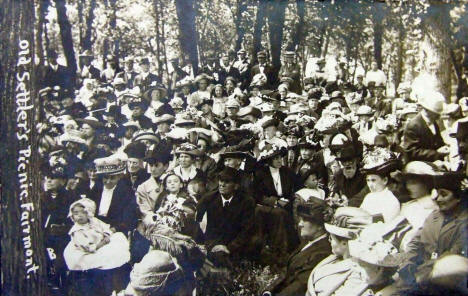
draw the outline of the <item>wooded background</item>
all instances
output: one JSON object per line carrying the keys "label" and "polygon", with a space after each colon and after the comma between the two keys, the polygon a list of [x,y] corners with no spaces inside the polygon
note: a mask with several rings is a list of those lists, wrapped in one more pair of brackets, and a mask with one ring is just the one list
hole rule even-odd
{"label": "wooded background", "polygon": [[402,81],[410,81],[431,64],[436,68],[440,89],[447,98],[455,97],[460,92],[468,38],[468,24],[467,1],[405,0],[360,1],[274,0],[175,0],[171,1],[149,0],[35,0],[35,35],[38,63],[43,64],[46,49],[53,48],[61,52],[72,69],[77,67],[77,55],[85,49],[92,49],[103,68],[105,60],[101,59],[110,53],[122,57],[129,55],[150,57],[156,73],[167,80],[170,69],[168,60],[177,57],[193,66],[194,72],[210,58],[218,57],[230,49],[237,50],[242,47],[253,57],[262,48],[268,51],[275,67],[279,67],[281,52],[286,48],[296,50],[304,67],[308,56],[330,56],[347,61],[347,67],[352,75],[359,67],[367,72],[373,59],[388,76],[389,89],[393,90]]}
{"label": "wooded background", "polygon": [[[366,71],[374,59],[388,76],[388,90],[394,89],[403,81],[410,81],[422,71],[431,67],[435,69],[439,88],[447,98],[456,101],[466,84],[463,74],[466,67],[468,32],[467,1],[403,0],[371,1],[255,0],[26,0],[1,0],[0,85],[2,120],[1,144],[2,176],[2,234],[2,292],[6,295],[45,295],[44,253],[36,252],[36,260],[42,265],[37,278],[28,281],[25,276],[19,221],[18,181],[16,172],[18,143],[14,133],[16,129],[15,96],[18,50],[18,40],[30,39],[30,48],[35,54],[35,63],[31,64],[31,98],[35,99],[37,70],[46,63],[47,49],[55,49],[69,68],[75,71],[79,66],[78,54],[88,48],[95,54],[97,65],[103,69],[108,53],[123,58],[130,55],[137,58],[150,57],[154,71],[168,81],[170,68],[169,59],[177,57],[184,63],[191,64],[195,72],[211,58],[216,58],[231,49],[236,50],[243,48],[254,58],[260,49],[267,50],[274,66],[279,68],[281,53],[285,48],[295,50],[304,68],[308,57],[326,57],[332,60],[344,59],[352,76],[359,67]],[[31,194],[31,201],[37,204],[41,181],[36,167],[32,165],[29,172],[37,194]],[[40,209],[37,210],[34,238],[35,249],[39,251],[42,244],[39,221]],[[31,145],[35,145],[33,129]],[[30,117],[30,126],[35,126]]]}

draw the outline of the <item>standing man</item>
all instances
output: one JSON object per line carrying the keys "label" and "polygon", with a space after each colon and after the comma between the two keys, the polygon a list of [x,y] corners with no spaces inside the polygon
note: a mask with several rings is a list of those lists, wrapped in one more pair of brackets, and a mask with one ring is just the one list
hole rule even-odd
{"label": "standing man", "polygon": [[146,92],[153,82],[157,82],[158,84],[162,84],[161,78],[152,73],[150,73],[150,62],[148,58],[141,58],[140,63],[141,73],[136,76],[134,82],[134,87],[138,86],[140,90],[141,95],[142,94]]}

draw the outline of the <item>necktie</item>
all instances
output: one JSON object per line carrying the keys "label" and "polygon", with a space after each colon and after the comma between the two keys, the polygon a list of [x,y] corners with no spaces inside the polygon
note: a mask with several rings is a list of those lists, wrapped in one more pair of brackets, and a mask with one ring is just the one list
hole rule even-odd
{"label": "necktie", "polygon": [[229,206],[230,202],[231,201],[225,201],[223,207],[225,207],[225,208]]}

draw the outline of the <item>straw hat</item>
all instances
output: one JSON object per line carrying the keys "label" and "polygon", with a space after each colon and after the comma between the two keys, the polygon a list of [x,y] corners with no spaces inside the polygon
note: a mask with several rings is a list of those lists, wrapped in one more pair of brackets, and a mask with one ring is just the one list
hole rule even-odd
{"label": "straw hat", "polygon": [[120,174],[124,172],[126,168],[126,163],[120,159],[120,158],[115,155],[110,155],[112,156],[101,158],[95,159],[94,161],[96,169],[96,173],[102,175],[116,175]]}
{"label": "straw hat", "polygon": [[360,231],[366,226],[372,223],[372,218],[371,214],[364,210],[360,208],[354,207],[341,207],[336,210],[333,216],[332,221],[324,224],[326,231],[337,236],[349,239],[355,239]]}

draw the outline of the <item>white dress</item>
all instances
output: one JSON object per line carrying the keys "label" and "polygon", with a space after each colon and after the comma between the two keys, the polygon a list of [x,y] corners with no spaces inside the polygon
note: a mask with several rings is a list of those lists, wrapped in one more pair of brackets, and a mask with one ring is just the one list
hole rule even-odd
{"label": "white dress", "polygon": [[367,194],[364,199],[360,207],[368,212],[372,215],[382,214],[385,222],[389,222],[393,220],[400,212],[400,203],[391,191],[386,188],[379,192],[372,192]]}
{"label": "white dress", "polygon": [[[68,233],[72,239],[66,247],[64,251],[64,259],[69,270],[81,271],[93,269],[99,269],[104,270],[113,269],[122,266],[130,260],[129,242],[122,232],[112,233],[109,225],[93,217],[90,222],[84,225],[75,224]],[[102,239],[105,235],[110,235],[110,242],[96,250],[96,246]]]}

